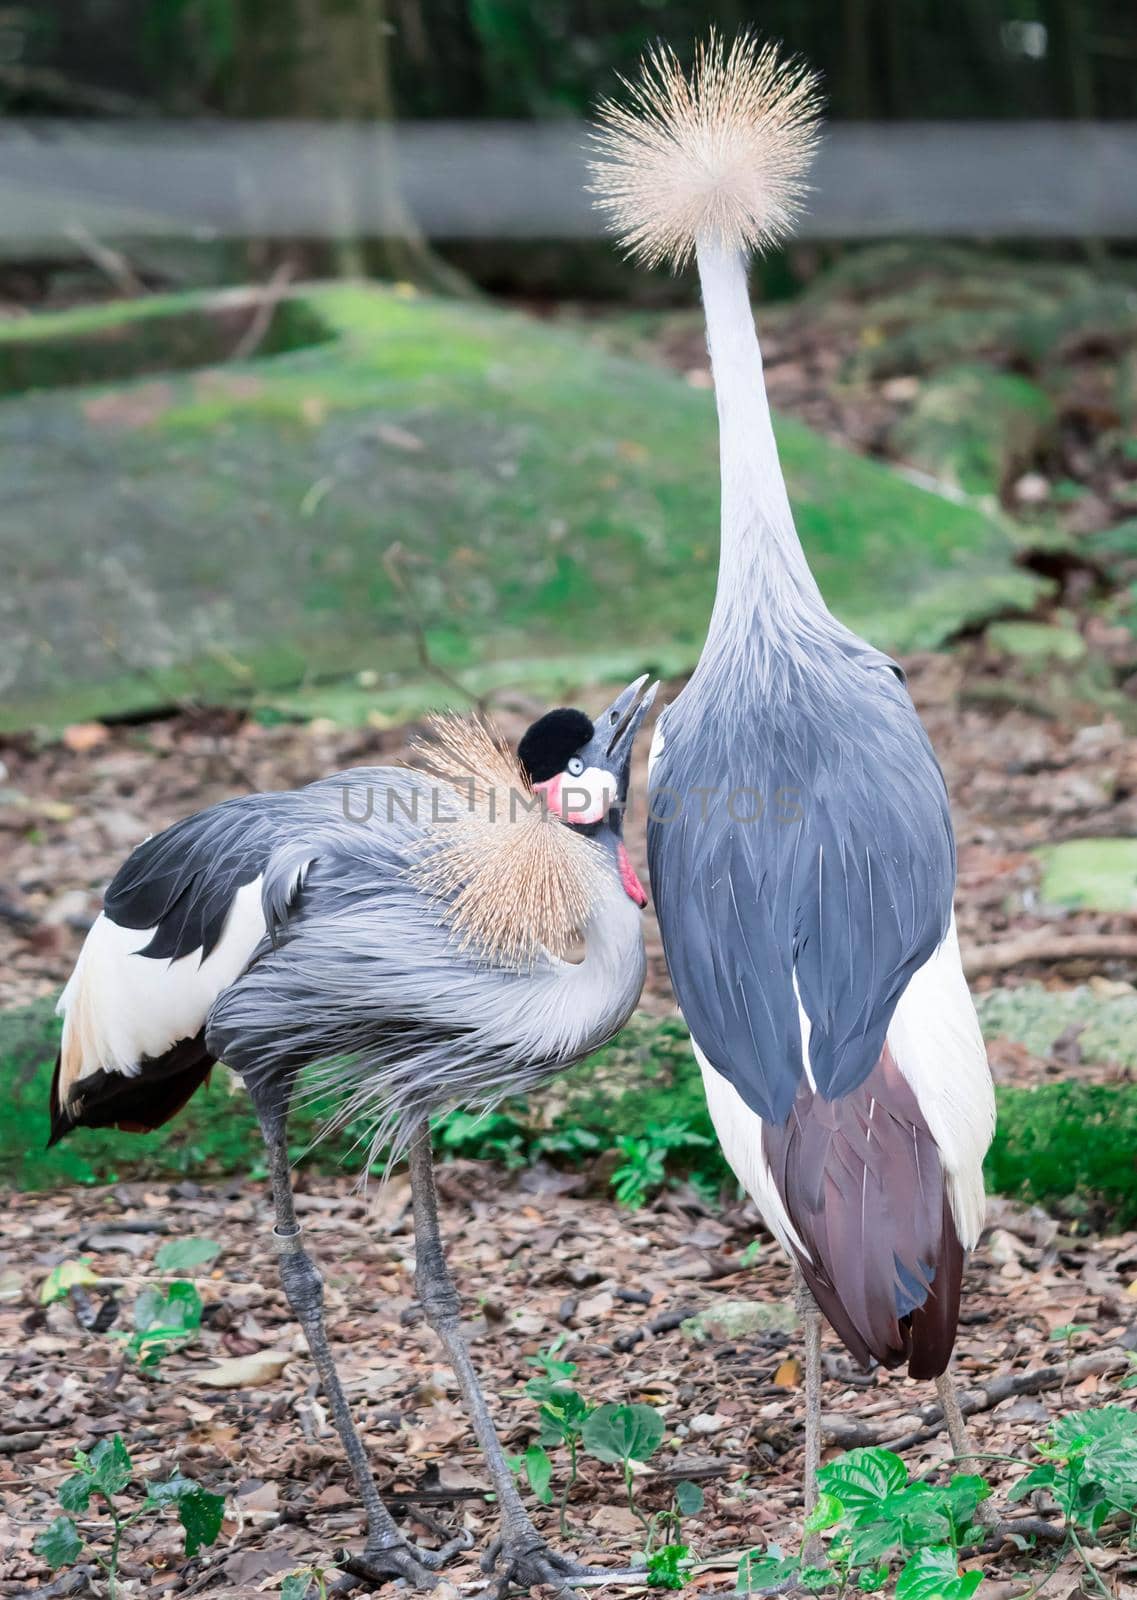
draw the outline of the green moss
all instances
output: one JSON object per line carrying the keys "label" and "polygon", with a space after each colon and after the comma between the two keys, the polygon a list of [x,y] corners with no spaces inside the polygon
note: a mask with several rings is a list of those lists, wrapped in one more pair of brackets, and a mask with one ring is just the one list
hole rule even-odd
{"label": "green moss", "polygon": [[912,408],[893,430],[891,442],[897,454],[940,479],[970,493],[997,495],[1010,479],[1042,454],[1055,423],[1055,407],[1043,389],[1022,376],[974,365],[947,367],[921,386]]}
{"label": "green moss", "polygon": [[[334,338],[318,346],[136,389],[46,394],[0,405],[0,445],[10,466],[0,536],[17,577],[16,610],[37,625],[0,634],[0,675],[10,682],[0,729],[136,710],[187,694],[229,700],[372,668],[385,695],[438,702],[439,691],[424,675],[405,589],[428,637],[470,677],[567,662],[577,683],[595,679],[594,658],[614,648],[639,665],[659,650],[680,671],[696,659],[711,606],[717,555],[718,477],[714,401],[666,372],[612,355],[570,332],[492,307],[427,300],[362,285],[309,289],[297,303]],[[969,618],[1033,602],[1039,580],[1013,566],[1013,540],[1002,523],[924,491],[785,420],[778,432],[803,539],[832,607],[853,626],[890,650],[937,646]],[[58,346],[69,335],[190,315],[199,300],[185,297],[153,307],[23,319],[30,340]],[[402,587],[383,560],[396,547]]]}
{"label": "green moss", "polygon": [[[180,297],[159,297],[139,303],[137,311],[125,317],[118,305],[82,309],[41,318],[32,317],[0,325],[0,395],[90,384],[104,384],[151,374],[195,369],[228,360],[255,313],[255,306],[247,303],[218,304],[215,308],[185,303]],[[284,300],[275,308],[258,345],[258,356],[267,357],[330,340],[333,332],[304,300]]]}
{"label": "green moss", "polygon": [[1083,636],[1074,628],[1021,621],[1004,621],[989,625],[985,637],[991,647],[1007,655],[1013,656],[1028,665],[1037,665],[1050,662],[1074,662],[1083,660],[1088,652]]}
{"label": "green moss", "polygon": [[1110,1086],[1073,1082],[1047,1084],[1034,1089],[1002,1089],[999,1094],[999,1125],[986,1165],[987,1182],[992,1191],[1054,1208],[1073,1218],[1110,1219],[1121,1228],[1137,1223],[1137,1084]]}
{"label": "green moss", "polygon": [[1042,864],[1041,898],[1048,904],[1078,908],[1128,912],[1137,911],[1137,840],[1121,838],[1099,838],[1074,840],[1037,848],[1034,853]]}

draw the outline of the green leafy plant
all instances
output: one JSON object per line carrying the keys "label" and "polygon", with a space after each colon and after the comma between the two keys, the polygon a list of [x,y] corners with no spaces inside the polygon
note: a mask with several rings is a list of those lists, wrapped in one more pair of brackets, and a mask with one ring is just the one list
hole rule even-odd
{"label": "green leafy plant", "polygon": [[314,1589],[316,1600],[327,1600],[328,1591],[326,1581],[322,1570],[318,1568],[306,1568],[285,1576],[280,1589],[280,1600],[308,1600]]}
{"label": "green leafy plant", "polygon": [[894,1582],[897,1600],[968,1600],[982,1582],[982,1572],[959,1573],[960,1550],[983,1541],[985,1530],[977,1518],[978,1507],[992,1492],[983,1477],[957,1474],[945,1485],[911,1480],[901,1458],[884,1449],[857,1449],[839,1456],[818,1472],[819,1500],[804,1524],[806,1534],[830,1533],[826,1566],[807,1566],[775,1549],[750,1552],[739,1566],[738,1585],[741,1592],[768,1587],[794,1576],[808,1590],[837,1586],[844,1592],[854,1578],[861,1592],[877,1592],[888,1584],[892,1561],[904,1562]]}
{"label": "green leafy plant", "polygon": [[653,1534],[653,1525],[637,1505],[634,1492],[634,1464],[647,1462],[657,1451],[664,1438],[664,1422],[658,1410],[645,1404],[605,1404],[591,1411],[584,1422],[581,1436],[584,1449],[597,1460],[622,1467],[629,1508],[644,1528],[650,1546]]}
{"label": "green leafy plant", "polygon": [[[656,1512],[651,1520],[651,1528],[645,1552],[648,1586],[672,1590],[681,1590],[687,1582],[687,1572],[695,1557],[691,1545],[678,1540],[682,1517],[697,1515],[704,1508],[705,1498],[701,1486],[689,1480],[683,1480],[675,1485],[672,1509]],[[660,1531],[664,1536],[662,1544],[655,1544]]]}
{"label": "green leafy plant", "polygon": [[559,1526],[563,1538],[569,1535],[567,1512],[568,1501],[578,1477],[579,1453],[583,1429],[591,1408],[570,1382],[577,1372],[576,1363],[559,1359],[557,1352],[564,1347],[565,1339],[562,1335],[548,1349],[528,1358],[529,1364],[540,1369],[540,1373],[525,1384],[525,1393],[537,1403],[540,1428],[538,1443],[529,1446],[519,1463],[539,1500],[547,1505],[553,1502],[552,1478],[553,1466],[547,1450],[563,1444],[569,1451],[569,1468],[558,1503]]}
{"label": "green leafy plant", "polygon": [[501,1162],[509,1171],[524,1167],[528,1161],[524,1125],[518,1118],[504,1112],[477,1113],[457,1109],[438,1122],[435,1137],[442,1150],[452,1157],[464,1157],[472,1159],[491,1159]]}
{"label": "green leafy plant", "polygon": [[133,1309],[133,1333],[116,1335],[124,1344],[124,1359],[134,1359],[142,1370],[151,1370],[166,1354],[193,1339],[201,1325],[203,1312],[202,1301],[194,1284],[176,1280],[167,1286],[147,1285],[138,1296]]}
{"label": "green leafy plant", "polygon": [[1035,1447],[1044,1460],[1012,1489],[1010,1499],[1019,1500],[1040,1489],[1049,1492],[1062,1510],[1073,1533],[1076,1546],[1078,1527],[1096,1537],[1105,1522],[1119,1515],[1132,1539],[1137,1521],[1137,1414],[1123,1406],[1109,1406],[1099,1409],[1070,1414],[1050,1423],[1047,1440]]}
{"label": "green leafy plant", "polygon": [[680,1591],[685,1585],[686,1578],[682,1569],[690,1559],[689,1546],[678,1543],[665,1543],[650,1552],[647,1561],[647,1583],[651,1587]]}
{"label": "green leafy plant", "polygon": [[705,1147],[712,1142],[686,1122],[674,1121],[666,1123],[649,1122],[641,1135],[623,1135],[615,1143],[624,1160],[613,1170],[611,1182],[618,1203],[633,1209],[641,1206],[665,1184],[667,1158],[675,1150]]}
{"label": "green leafy plant", "polygon": [[[89,1454],[80,1450],[73,1460],[74,1473],[61,1484],[57,1497],[63,1512],[34,1540],[34,1549],[53,1570],[75,1564],[88,1545],[74,1518],[89,1511],[92,1498],[102,1500],[110,1520],[109,1549],[105,1554],[94,1548],[88,1552],[106,1574],[109,1600],[116,1600],[118,1593],[118,1565],[122,1539],[127,1529],[145,1516],[170,1508],[175,1511],[185,1533],[184,1550],[189,1557],[215,1542],[221,1528],[225,1498],[207,1491],[180,1473],[161,1483],[149,1481],[140,1486],[135,1481],[133,1463],[123,1439],[118,1434],[101,1440]],[[129,1490],[143,1493],[133,1510],[124,1510],[116,1501]]]}

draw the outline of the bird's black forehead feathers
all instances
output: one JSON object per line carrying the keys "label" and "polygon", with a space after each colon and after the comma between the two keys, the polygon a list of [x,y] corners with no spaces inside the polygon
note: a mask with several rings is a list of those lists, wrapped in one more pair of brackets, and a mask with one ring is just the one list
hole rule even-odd
{"label": "bird's black forehead feathers", "polygon": [[518,747],[518,758],[532,783],[541,783],[564,771],[568,761],[573,754],[591,741],[594,735],[594,725],[584,712],[574,708],[561,707],[550,711],[529,727]]}

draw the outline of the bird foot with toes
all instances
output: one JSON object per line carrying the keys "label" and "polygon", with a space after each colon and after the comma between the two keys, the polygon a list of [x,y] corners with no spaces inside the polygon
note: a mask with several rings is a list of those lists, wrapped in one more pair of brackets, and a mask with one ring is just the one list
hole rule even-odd
{"label": "bird foot with toes", "polygon": [[489,1593],[490,1600],[500,1600],[512,1589],[527,1590],[543,1586],[551,1587],[563,1595],[572,1595],[574,1581],[602,1578],[611,1581],[642,1576],[642,1569],[611,1569],[582,1564],[551,1549],[542,1540],[522,1539],[512,1542],[498,1538],[490,1546],[482,1560],[482,1570],[494,1575],[495,1581]]}
{"label": "bird foot with toes", "polygon": [[454,1554],[471,1546],[473,1542],[471,1534],[463,1533],[436,1551],[427,1550],[405,1541],[390,1545],[372,1545],[357,1554],[341,1553],[338,1559],[347,1580],[333,1592],[345,1595],[362,1585],[382,1585],[400,1577],[414,1588],[429,1589],[436,1585],[438,1572]]}

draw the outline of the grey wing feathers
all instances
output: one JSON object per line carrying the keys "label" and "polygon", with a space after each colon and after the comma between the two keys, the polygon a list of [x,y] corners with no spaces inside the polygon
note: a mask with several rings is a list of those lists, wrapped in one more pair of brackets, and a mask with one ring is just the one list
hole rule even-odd
{"label": "grey wing feathers", "polygon": [[[317,838],[351,832],[342,796],[345,784],[365,791],[382,784],[393,790],[406,786],[414,776],[398,769],[356,769],[324,779],[301,790],[261,793],[228,800],[176,823],[138,846],[113,879],[104,897],[104,911],[119,927],[156,930],[140,954],[169,961],[199,951],[205,961],[219,942],[234,898],[240,888],[265,874],[276,853],[284,851],[290,870],[277,870],[264,885],[265,914],[270,928],[279,927]],[[401,838],[401,830],[395,825],[389,831]]]}
{"label": "grey wing feathers", "polygon": [[806,674],[780,695],[767,692],[752,711],[739,710],[716,727],[715,709],[730,702],[708,691],[679,701],[668,713],[665,751],[653,780],[672,793],[689,796],[700,784],[717,792],[704,817],[697,803],[649,825],[649,865],[667,963],[683,1015],[702,1051],[762,1118],[780,1125],[791,1111],[803,1073],[801,1011],[808,1018],[810,1066],[819,1092],[829,1098],[862,1084],[877,1062],[898,999],[911,976],[932,954],[947,932],[956,864],[943,778],[902,684],[871,662],[862,678],[845,670],[839,699]]}
{"label": "grey wing feathers", "polygon": [[133,929],[155,929],[153,937],[139,953],[157,959],[175,959],[200,950],[204,961],[218,944],[236,891],[261,874],[297,800],[293,793],[246,796],[223,803],[178,822],[140,845],[117,872],[104,897],[104,912],[117,925]]}

